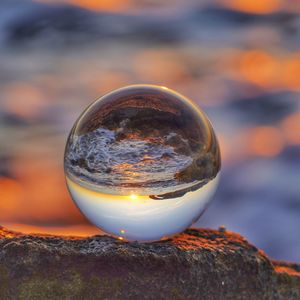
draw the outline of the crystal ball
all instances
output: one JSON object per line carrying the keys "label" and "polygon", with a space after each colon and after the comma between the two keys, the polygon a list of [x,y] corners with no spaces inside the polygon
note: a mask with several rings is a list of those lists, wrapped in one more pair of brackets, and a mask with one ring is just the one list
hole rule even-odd
{"label": "crystal ball", "polygon": [[64,164],[67,186],[76,205],[89,220],[103,231],[124,241],[154,241],[164,239],[184,230],[198,220],[210,201],[217,185],[221,163],[218,142],[211,124],[202,110],[181,94],[165,87],[150,85],[133,85],[115,90],[101,97],[85,109],[75,123],[68,138],[65,151]]}

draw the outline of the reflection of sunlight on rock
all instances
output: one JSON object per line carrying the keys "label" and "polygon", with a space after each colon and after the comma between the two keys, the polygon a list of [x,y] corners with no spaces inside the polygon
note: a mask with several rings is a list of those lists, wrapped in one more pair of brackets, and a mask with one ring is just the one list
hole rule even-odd
{"label": "reflection of sunlight on rock", "polygon": [[85,237],[89,236],[102,234],[101,230],[90,224],[75,224],[73,225],[63,224],[60,226],[51,226],[46,223],[36,225],[31,223],[31,224],[18,223],[8,222],[2,222],[1,225],[12,230],[21,232],[25,234],[37,233],[40,234],[48,234],[57,235],[70,236]]}

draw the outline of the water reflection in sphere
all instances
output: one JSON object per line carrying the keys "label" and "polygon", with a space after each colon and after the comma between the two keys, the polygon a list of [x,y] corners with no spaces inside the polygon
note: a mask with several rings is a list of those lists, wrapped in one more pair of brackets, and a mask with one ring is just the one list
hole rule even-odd
{"label": "water reflection in sphere", "polygon": [[77,120],[67,140],[64,162],[67,185],[74,201],[85,216],[93,223],[104,231],[125,240],[152,241],[169,237],[183,230],[195,222],[204,211],[217,185],[220,166],[220,156],[218,143],[212,127],[204,113],[188,99],[172,90],[163,87],[148,85],[133,85],[116,90],[103,96],[90,105]]}

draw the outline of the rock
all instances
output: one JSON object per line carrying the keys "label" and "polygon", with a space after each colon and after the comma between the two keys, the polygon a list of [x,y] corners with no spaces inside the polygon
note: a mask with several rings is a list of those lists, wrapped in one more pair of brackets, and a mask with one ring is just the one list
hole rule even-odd
{"label": "rock", "polygon": [[85,238],[38,235],[27,235],[10,231],[0,226],[0,299],[248,299],[300,299],[300,265],[284,262],[272,261],[260,250],[250,244],[240,235],[226,231],[223,227],[218,231],[207,229],[190,229],[171,239],[148,244],[124,242],[107,236],[96,236]]}

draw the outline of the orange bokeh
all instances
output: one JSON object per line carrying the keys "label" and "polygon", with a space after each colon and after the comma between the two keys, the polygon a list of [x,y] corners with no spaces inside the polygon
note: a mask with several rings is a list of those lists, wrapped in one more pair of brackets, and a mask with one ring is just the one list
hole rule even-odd
{"label": "orange bokeh", "polygon": [[280,153],[284,146],[284,140],[280,130],[274,127],[268,126],[263,126],[250,129],[246,133],[246,140],[248,151],[252,154],[262,156],[275,156]]}
{"label": "orange bokeh", "polygon": [[286,59],[283,66],[282,77],[282,81],[286,88],[292,90],[299,91],[300,89],[300,53],[297,53],[292,55]]}
{"label": "orange bokeh", "polygon": [[225,0],[221,1],[227,6],[233,9],[249,13],[265,14],[274,12],[280,9],[281,7],[282,1],[278,0],[228,0],[224,1]]}
{"label": "orange bokeh", "polygon": [[10,178],[0,177],[0,213],[1,221],[4,220],[9,220],[12,214],[16,214],[21,203],[24,195],[24,192],[21,184],[15,180]]}
{"label": "orange bokeh", "polygon": [[24,118],[28,118],[29,119],[39,114],[41,110],[46,104],[46,99],[42,92],[38,88],[26,83],[22,82],[16,82],[5,87],[2,92],[2,96],[4,99],[3,104],[3,108],[9,112]]}
{"label": "orange bokeh", "polygon": [[281,122],[282,128],[283,131],[288,142],[292,144],[300,144],[300,113],[295,113],[293,114],[288,116]]}
{"label": "orange bokeh", "polygon": [[68,194],[63,175],[63,167],[58,163],[60,158],[53,158],[46,150],[30,148],[31,149],[20,148],[19,150],[22,154],[17,156],[11,163],[11,171],[17,179],[13,180],[8,178],[2,179],[1,194],[1,199],[7,199],[1,201],[0,218],[1,222],[25,223],[30,224],[78,224],[86,222],[85,218],[83,217],[73,203]]}
{"label": "orange bokeh", "polygon": [[189,71],[184,63],[184,59],[178,52],[168,49],[153,49],[149,50],[146,50],[138,54],[135,59],[134,63],[134,67],[137,74],[137,77],[146,82],[157,83],[161,85],[168,85],[174,82],[181,82],[190,79]]}
{"label": "orange bokeh", "polygon": [[68,3],[74,5],[79,6],[83,8],[91,10],[104,11],[116,12],[125,11],[129,8],[130,4],[130,0],[34,0],[38,2],[43,2],[51,4],[58,3]]}
{"label": "orange bokeh", "polygon": [[87,9],[96,10],[112,11],[114,12],[127,10],[130,3],[130,1],[128,0],[70,0],[70,3],[76,5],[80,6]]}
{"label": "orange bokeh", "polygon": [[270,91],[289,90],[297,92],[300,91],[300,52],[288,53],[277,55],[267,51],[259,49],[251,49],[253,50],[239,51],[231,53],[226,57],[230,64],[225,67],[229,68],[233,65],[233,73],[229,73],[229,76],[233,75],[234,80],[243,80],[252,83],[265,90]]}
{"label": "orange bokeh", "polygon": [[270,54],[263,51],[257,50],[246,51],[246,52],[242,53],[239,59],[239,67],[241,75],[247,80],[262,87],[270,88],[271,87],[277,87],[278,85],[280,73],[280,63],[275,57]]}

